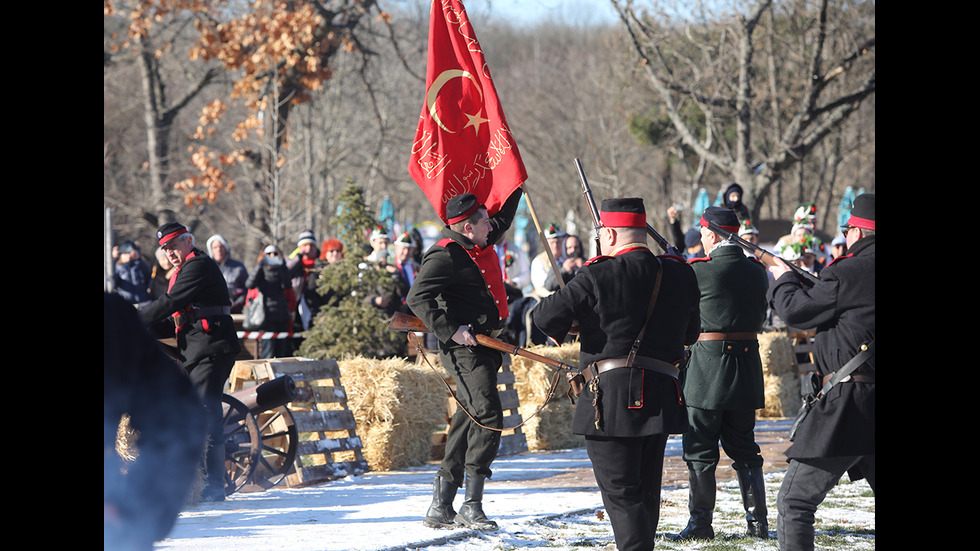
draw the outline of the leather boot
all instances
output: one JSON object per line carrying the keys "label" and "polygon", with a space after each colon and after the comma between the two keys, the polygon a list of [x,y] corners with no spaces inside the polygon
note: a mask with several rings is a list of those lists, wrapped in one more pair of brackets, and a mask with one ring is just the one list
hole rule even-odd
{"label": "leather boot", "polygon": [[761,467],[737,470],[737,477],[740,488],[748,528],[747,532],[749,536],[765,539],[769,538],[765,492],[765,485]]}
{"label": "leather boot", "polygon": [[482,502],[485,477],[471,477],[467,476],[465,483],[465,500],[455,518],[455,524],[482,531],[493,531],[498,529],[497,523],[487,518],[482,509]]}
{"label": "leather boot", "polygon": [[679,540],[693,540],[700,539],[709,540],[714,539],[714,532],[711,526],[716,497],[715,470],[710,470],[700,472],[689,470],[689,508],[690,516],[688,524],[679,534]]}
{"label": "leather boot", "polygon": [[455,528],[455,523],[456,513],[452,505],[454,499],[458,489],[457,485],[437,474],[433,483],[433,498],[430,506],[423,521],[424,525],[433,528],[439,528],[450,529]]}

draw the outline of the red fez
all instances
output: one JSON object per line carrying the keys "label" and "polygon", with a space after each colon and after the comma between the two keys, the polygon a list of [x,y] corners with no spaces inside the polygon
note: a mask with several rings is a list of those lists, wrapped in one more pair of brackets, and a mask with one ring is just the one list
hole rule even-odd
{"label": "red fez", "polygon": [[624,227],[647,228],[646,216],[642,198],[617,198],[603,200],[600,210],[600,218],[603,226],[610,227]]}

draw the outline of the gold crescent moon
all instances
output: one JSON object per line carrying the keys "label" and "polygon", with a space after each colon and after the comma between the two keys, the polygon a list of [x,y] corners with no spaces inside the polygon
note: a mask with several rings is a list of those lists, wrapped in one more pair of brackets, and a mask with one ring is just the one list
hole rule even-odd
{"label": "gold crescent moon", "polygon": [[447,82],[453,78],[467,78],[473,83],[482,99],[482,91],[480,87],[479,82],[472,73],[459,69],[451,69],[442,72],[433,82],[429,88],[426,95],[426,102],[430,115],[435,122],[446,132],[455,133],[455,131],[448,129],[442,122],[436,113],[435,102],[441,89]]}

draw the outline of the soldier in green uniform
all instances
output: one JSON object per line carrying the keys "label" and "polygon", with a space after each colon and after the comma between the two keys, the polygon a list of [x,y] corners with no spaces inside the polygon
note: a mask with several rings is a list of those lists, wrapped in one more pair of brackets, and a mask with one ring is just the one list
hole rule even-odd
{"label": "soldier in green uniform", "polygon": [[701,332],[697,342],[692,346],[690,361],[681,376],[690,429],[683,437],[684,458],[688,466],[690,486],[689,501],[690,520],[679,536],[683,539],[713,539],[714,533],[711,524],[715,500],[715,472],[720,459],[719,442],[734,463],[745,509],[749,536],[768,538],[768,523],[760,449],[754,439],[755,410],[764,406],[763,379],[757,336],[766,317],[768,280],[764,265],[753,257],[747,257],[740,247],[707,227],[710,221],[733,233],[738,232],[739,222],[734,211],[720,207],[708,207],[702,217],[700,231],[706,257],[691,260],[701,294],[700,305]]}

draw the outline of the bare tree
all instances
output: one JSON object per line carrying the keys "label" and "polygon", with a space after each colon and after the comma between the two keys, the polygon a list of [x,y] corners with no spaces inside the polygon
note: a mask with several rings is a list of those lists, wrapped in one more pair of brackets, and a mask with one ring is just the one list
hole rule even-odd
{"label": "bare tree", "polygon": [[729,179],[740,184],[753,217],[757,216],[772,187],[785,178],[790,168],[805,159],[826,138],[846,123],[875,91],[874,38],[874,2],[845,2],[793,0],[783,3],[766,0],[721,3],[685,2],[660,5],[656,2],[645,3],[642,9],[633,0],[611,0],[628,32],[646,75],[683,145]]}

